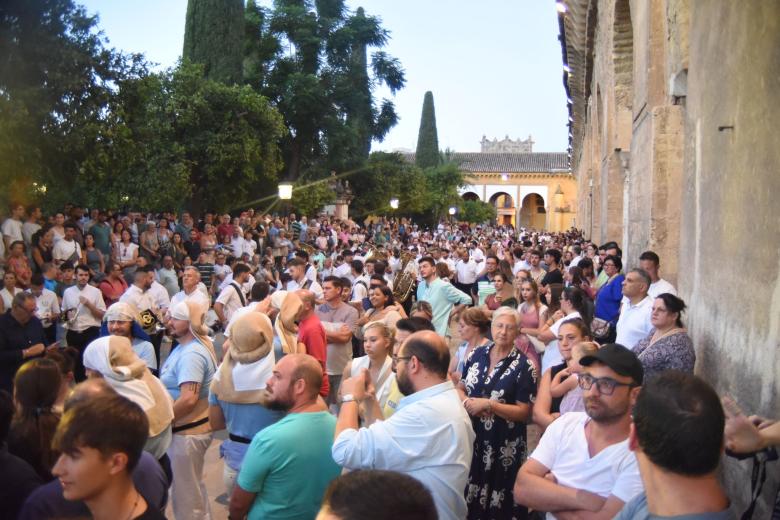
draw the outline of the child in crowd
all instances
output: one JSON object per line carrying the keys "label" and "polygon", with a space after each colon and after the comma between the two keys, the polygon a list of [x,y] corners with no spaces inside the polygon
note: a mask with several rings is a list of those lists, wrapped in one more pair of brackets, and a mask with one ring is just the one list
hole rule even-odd
{"label": "child in crowd", "polygon": [[591,342],[582,342],[575,345],[572,349],[572,354],[571,359],[567,362],[567,367],[556,374],[551,383],[551,395],[554,397],[563,397],[559,408],[561,415],[568,412],[579,411],[584,411],[584,406],[582,398],[582,391],[578,385],[578,376],[582,371],[583,368],[579,361],[584,357],[595,354],[599,348],[598,344]]}

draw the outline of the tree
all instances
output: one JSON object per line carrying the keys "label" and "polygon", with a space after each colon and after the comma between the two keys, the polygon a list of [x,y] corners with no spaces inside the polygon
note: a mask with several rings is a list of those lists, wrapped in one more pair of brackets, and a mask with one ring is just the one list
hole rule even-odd
{"label": "tree", "polygon": [[[101,153],[113,137],[106,133],[107,114],[118,93],[117,86],[126,80],[139,77],[146,73],[146,67],[140,55],[122,54],[106,47],[106,41],[97,30],[97,17],[87,15],[86,10],[69,0],[9,0],[0,4],[0,93],[0,183],[14,190],[13,196],[30,194],[33,181],[38,186],[47,186],[45,202],[53,207],[69,200],[80,201],[78,178],[83,164]],[[8,196],[8,188],[2,194]]]}
{"label": "tree", "polygon": [[415,157],[415,161],[418,166],[422,168],[437,167],[441,162],[439,149],[433,95],[431,91],[425,93],[422,111]]}
{"label": "tree", "polygon": [[460,203],[460,210],[457,216],[458,220],[478,224],[490,221],[494,221],[496,217],[496,208],[492,205],[479,200],[465,200]]}
{"label": "tree", "polygon": [[365,216],[374,213],[383,213],[390,210],[389,201],[394,197],[399,199],[399,210],[405,214],[423,211],[427,208],[428,201],[425,195],[426,191],[426,179],[421,170],[407,161],[399,153],[374,152],[370,156],[365,168],[358,174],[351,177],[351,185],[354,193],[358,195],[353,201],[349,209],[354,215]]}
{"label": "tree", "polygon": [[246,55],[245,66],[252,74],[247,79],[253,87],[268,97],[283,116],[288,131],[281,142],[288,180],[294,181],[303,176],[310,179],[326,177],[331,170],[342,172],[361,168],[368,157],[371,140],[381,140],[397,121],[393,103],[386,99],[379,102],[374,97],[375,88],[381,84],[388,86],[392,94],[404,86],[405,79],[400,63],[380,50],[369,54],[369,48],[381,49],[387,42],[388,34],[377,18],[368,15],[361,9],[354,13],[347,11],[343,0],[277,0],[271,12],[251,6],[247,7]]}
{"label": "tree", "polygon": [[445,215],[449,207],[456,206],[460,203],[461,199],[458,193],[458,188],[464,184],[464,175],[458,164],[451,162],[447,162],[437,166],[424,169],[427,190],[426,195],[428,201],[427,205],[432,224],[438,221],[439,218]]}
{"label": "tree", "polygon": [[210,79],[231,85],[242,82],[242,70],[244,58],[244,0],[189,0],[187,7],[182,60],[204,65],[205,76]]}

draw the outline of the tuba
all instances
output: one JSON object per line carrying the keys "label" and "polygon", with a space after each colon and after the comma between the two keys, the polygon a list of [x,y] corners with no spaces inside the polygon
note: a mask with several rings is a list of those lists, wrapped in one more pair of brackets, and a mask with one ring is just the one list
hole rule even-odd
{"label": "tuba", "polygon": [[397,272],[393,280],[393,295],[395,300],[401,303],[405,303],[409,298],[416,283],[416,277],[411,273],[406,270],[408,263],[414,259],[414,255],[411,252],[405,251],[401,255],[401,267]]}
{"label": "tuba", "polygon": [[372,260],[379,261],[383,262],[383,263],[387,264],[387,255],[385,251],[380,249],[373,245],[369,244],[369,250],[364,259],[364,261]]}

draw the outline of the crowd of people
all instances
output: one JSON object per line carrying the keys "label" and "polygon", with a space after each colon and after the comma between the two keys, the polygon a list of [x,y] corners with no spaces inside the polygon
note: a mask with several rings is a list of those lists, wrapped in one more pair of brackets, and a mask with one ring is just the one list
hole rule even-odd
{"label": "crowd of people", "polygon": [[[237,215],[119,213],[71,206],[45,218],[39,208],[13,205],[1,228],[0,433],[1,517],[28,520],[48,518],[163,519],[169,503],[176,520],[211,518],[212,501],[204,482],[205,452],[218,441],[231,519],[426,519],[619,518],[736,518],[716,473],[725,444],[733,453],[755,453],[778,443],[780,423],[747,415],[694,374],[697,355],[683,320],[686,304],[660,273],[661,259],[652,250],[627,260],[616,242],[595,245],[575,229],[562,233],[442,222],[428,229],[405,219],[376,218],[359,223],[323,215],[312,219],[244,212]],[[536,446],[529,446],[529,424],[542,433]]]}

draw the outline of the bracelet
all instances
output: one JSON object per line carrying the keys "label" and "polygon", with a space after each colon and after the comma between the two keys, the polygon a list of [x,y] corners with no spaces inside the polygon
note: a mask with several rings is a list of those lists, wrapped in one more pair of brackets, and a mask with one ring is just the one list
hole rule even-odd
{"label": "bracelet", "polygon": [[467,397],[466,398],[462,400],[462,405],[466,406],[465,405],[466,401],[467,401],[471,398]]}

